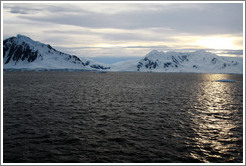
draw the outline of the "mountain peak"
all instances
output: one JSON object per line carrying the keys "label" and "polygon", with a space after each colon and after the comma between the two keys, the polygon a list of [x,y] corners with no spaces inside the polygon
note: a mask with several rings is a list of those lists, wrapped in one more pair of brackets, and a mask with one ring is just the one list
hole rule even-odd
{"label": "mountain peak", "polygon": [[164,53],[162,51],[154,50],[151,51],[147,54],[150,55],[154,55],[159,54],[157,55]]}
{"label": "mountain peak", "polygon": [[150,54],[155,54],[160,52],[157,50],[153,50],[148,53]]}
{"label": "mountain peak", "polygon": [[26,36],[21,34],[17,34],[17,36],[15,37],[20,38],[24,38],[32,40],[30,38]]}
{"label": "mountain peak", "polygon": [[17,34],[16,38],[19,40],[23,40],[27,42],[34,42],[32,39],[24,35],[18,34]]}
{"label": "mountain peak", "polygon": [[156,58],[162,56],[164,52],[155,50],[153,50],[149,52],[146,56],[148,58]]}
{"label": "mountain peak", "polygon": [[18,35],[14,38],[17,39],[17,42],[20,43],[24,42],[30,45],[30,46],[37,45],[46,45],[38,41],[35,41],[28,37],[24,35],[18,34],[16,34]]}

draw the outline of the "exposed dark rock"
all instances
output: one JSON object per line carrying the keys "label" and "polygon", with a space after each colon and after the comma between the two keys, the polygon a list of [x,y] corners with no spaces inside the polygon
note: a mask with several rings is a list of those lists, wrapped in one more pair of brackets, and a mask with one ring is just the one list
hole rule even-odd
{"label": "exposed dark rock", "polygon": [[90,61],[86,61],[85,64],[87,67],[90,63]]}
{"label": "exposed dark rock", "polygon": [[212,64],[216,64],[217,60],[218,59],[214,58],[211,60]]}
{"label": "exposed dark rock", "polygon": [[110,67],[105,67],[101,65],[92,65],[89,67],[97,69],[105,69],[103,70],[107,69],[110,69]]}
{"label": "exposed dark rock", "polygon": [[166,68],[172,65],[172,63],[170,62],[166,62],[168,63],[164,63],[164,68]]}
{"label": "exposed dark rock", "polygon": [[178,56],[181,61],[189,61],[189,60],[186,55],[182,56]]}
{"label": "exposed dark rock", "polygon": [[140,61],[137,66],[139,72],[140,69],[143,65],[142,61],[141,63]]}
{"label": "exposed dark rock", "polygon": [[198,66],[197,65],[193,65],[193,69],[194,68],[198,69]]}
{"label": "exposed dark rock", "polygon": [[174,63],[179,64],[178,60],[173,56],[172,55],[172,59]]}

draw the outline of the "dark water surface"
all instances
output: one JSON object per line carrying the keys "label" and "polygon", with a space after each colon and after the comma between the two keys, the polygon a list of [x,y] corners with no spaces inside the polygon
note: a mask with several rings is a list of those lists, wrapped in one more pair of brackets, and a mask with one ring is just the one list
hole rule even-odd
{"label": "dark water surface", "polygon": [[[66,163],[78,162],[85,163],[97,162],[102,163],[106,162],[121,163],[160,163],[175,162],[179,163],[206,162],[242,162],[243,158],[243,75],[201,74],[135,73],[53,72],[5,72],[3,78],[3,163],[25,162],[36,163]],[[236,82],[215,82],[220,79],[229,79],[236,80]]]}

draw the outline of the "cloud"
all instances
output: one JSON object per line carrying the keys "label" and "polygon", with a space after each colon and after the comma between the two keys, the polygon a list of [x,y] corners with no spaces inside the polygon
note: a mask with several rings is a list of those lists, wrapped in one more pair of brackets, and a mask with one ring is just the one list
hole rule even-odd
{"label": "cloud", "polygon": [[[72,5],[65,7],[57,6],[59,7],[50,6],[46,9],[48,14],[46,15],[35,16],[31,15],[21,15],[20,18],[34,21],[47,22],[51,22],[57,24],[73,25],[75,26],[91,28],[105,28],[126,29],[130,30],[134,29],[157,28],[165,27],[173,29],[179,32],[183,32],[193,34],[204,34],[241,33],[243,28],[242,20],[243,16],[242,4],[195,4],[201,7],[197,9],[190,7],[188,9],[189,4],[178,5],[184,7],[178,10],[173,7],[175,4],[164,6],[164,10],[160,10],[162,6],[158,7],[153,10],[153,5],[149,4],[142,4],[140,8],[134,7],[141,10],[126,10],[121,12],[110,14],[105,11],[105,13],[99,13],[92,10],[87,10],[78,7],[72,8]],[[108,5],[114,8],[116,4],[103,4],[102,6]],[[172,6],[175,10],[171,10]]]}
{"label": "cloud", "polygon": [[139,33],[133,33],[130,32],[126,33],[120,33],[116,34],[112,33],[106,33],[101,36],[105,39],[106,39],[114,41],[145,41],[150,41],[148,42],[155,41],[162,41],[162,42],[166,41],[170,42],[171,41],[175,41],[171,38],[167,37],[160,34],[150,33],[151,34]]}
{"label": "cloud", "polygon": [[128,55],[135,56],[145,55],[151,49],[190,48],[199,48],[189,45],[195,40],[204,36],[220,36],[228,35],[232,37],[237,36],[238,45],[242,45],[243,37],[243,3],[145,3],[66,3],[48,3],[32,3],[28,4],[16,3],[3,3],[3,19],[4,37],[15,35],[19,33],[29,36],[35,40],[50,44],[53,46],[77,48],[82,48],[77,53],[85,55],[96,56],[100,56],[119,55],[124,56]]}
{"label": "cloud", "polygon": [[[125,30],[113,29],[109,29],[79,28],[75,28],[72,30],[65,30],[67,29],[61,30],[50,30],[44,31],[44,33],[51,34],[55,34],[60,36],[63,35],[71,35],[75,36],[76,35],[81,37],[82,38],[86,38],[86,36],[95,36],[99,37],[106,42],[113,44],[122,44],[125,42],[141,42],[139,43],[146,42],[171,42],[175,41],[171,36],[171,34],[167,35],[164,35],[154,31],[151,30],[153,29],[135,30]],[[169,31],[170,34],[170,30],[164,30],[163,28],[163,32],[168,31]]]}
{"label": "cloud", "polygon": [[65,25],[70,25],[89,28],[102,28],[123,29],[130,30],[156,28],[170,28],[178,33],[201,34],[207,34],[242,33],[243,27],[243,4],[225,4],[221,3],[217,4],[195,4],[148,4],[117,4],[113,3],[105,4],[85,4],[36,4],[28,6],[21,4],[7,4],[6,8],[10,9],[10,13],[19,13],[18,18],[34,22],[49,23]]}

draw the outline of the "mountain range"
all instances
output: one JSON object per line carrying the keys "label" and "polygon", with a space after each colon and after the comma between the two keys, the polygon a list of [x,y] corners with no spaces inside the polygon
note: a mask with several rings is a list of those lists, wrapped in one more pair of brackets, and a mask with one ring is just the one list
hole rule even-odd
{"label": "mountain range", "polygon": [[243,74],[243,58],[233,57],[224,57],[202,50],[191,52],[175,52],[173,51],[165,52],[154,50],[150,52],[145,56],[139,60],[131,61],[126,61],[120,62],[110,65],[103,64],[86,58],[80,58],[74,55],[66,54],[55,49],[48,44],[46,44],[33,40],[26,36],[18,35],[15,37],[11,37],[3,41],[3,69],[15,69],[38,70],[50,70],[54,69],[63,70],[85,70],[108,71],[124,71],[147,72],[178,72],[201,73],[232,73]]}
{"label": "mountain range", "polygon": [[144,71],[167,72],[177,72],[212,73],[243,73],[243,63],[242,59],[238,58],[227,57],[217,56],[216,54],[208,52],[201,50],[193,52],[165,52],[153,50],[149,53],[142,59],[138,62],[137,69],[139,71]]}

